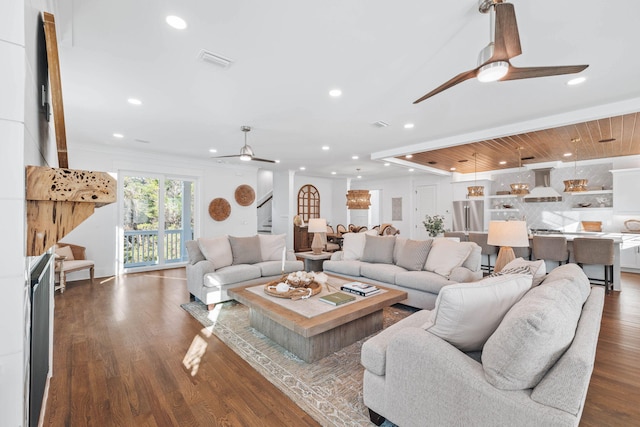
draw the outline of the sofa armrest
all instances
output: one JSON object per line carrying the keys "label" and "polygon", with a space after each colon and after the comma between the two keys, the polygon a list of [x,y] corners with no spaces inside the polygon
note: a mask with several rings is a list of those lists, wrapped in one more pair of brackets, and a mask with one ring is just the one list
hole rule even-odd
{"label": "sofa armrest", "polygon": [[462,283],[473,282],[482,279],[483,275],[482,270],[473,271],[465,267],[455,267],[451,272],[449,279],[453,282]]}
{"label": "sofa armrest", "polygon": [[330,260],[335,261],[342,261],[343,259],[343,251],[335,251],[331,256]]}
{"label": "sofa armrest", "polygon": [[447,342],[420,328],[408,327],[398,332],[388,345],[384,393],[385,413],[381,414],[399,426],[423,425],[426,419],[433,425],[555,425],[577,425],[576,416],[532,401],[530,397],[531,390],[506,391],[497,389],[486,381],[482,365]]}
{"label": "sofa armrest", "polygon": [[296,261],[297,259],[294,251],[292,250],[288,250],[286,253],[286,260],[289,261]]}
{"label": "sofa armrest", "polygon": [[187,282],[187,286],[190,293],[199,298],[201,298],[200,294],[204,283],[204,278],[205,274],[216,271],[214,265],[211,261],[203,260],[192,264],[187,264],[186,268]]}

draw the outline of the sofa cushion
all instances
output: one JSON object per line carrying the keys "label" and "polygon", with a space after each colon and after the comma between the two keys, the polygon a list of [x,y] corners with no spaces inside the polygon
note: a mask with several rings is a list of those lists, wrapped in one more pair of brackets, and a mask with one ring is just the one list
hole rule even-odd
{"label": "sofa cushion", "polygon": [[215,269],[217,269],[231,265],[233,262],[233,257],[231,247],[229,241],[229,237],[225,235],[211,238],[198,238],[198,244],[202,253],[207,260],[213,263]]}
{"label": "sofa cushion", "polygon": [[[259,267],[261,272],[261,276],[264,277],[274,276],[282,274],[282,264],[281,260],[279,261],[264,261],[253,265]],[[293,272],[300,271],[304,269],[304,263],[301,261],[297,261],[289,260],[285,262],[284,269],[284,273],[287,274]]]}
{"label": "sofa cushion", "polygon": [[473,271],[479,271],[481,268],[482,248],[474,242],[460,242],[459,244],[468,246],[471,248],[469,254],[461,266]]}
{"label": "sofa cushion", "polygon": [[442,238],[443,239],[434,239],[431,249],[428,254],[425,266],[425,270],[434,272],[448,278],[453,268],[461,266],[469,255],[472,249],[470,245]]}
{"label": "sofa cushion", "polygon": [[452,282],[446,278],[435,273],[426,271],[407,271],[403,272],[397,273],[395,277],[395,283],[396,285],[427,292],[438,294],[444,286],[452,284]]}
{"label": "sofa cushion", "polygon": [[395,236],[396,240],[394,248],[393,259],[393,263],[396,264],[398,263],[399,255],[400,252],[408,240],[408,239],[403,237],[397,236]]}
{"label": "sofa cushion", "polygon": [[334,272],[340,274],[352,276],[360,276],[360,272],[362,263],[356,260],[338,261],[328,260],[323,263],[323,270],[327,272]]}
{"label": "sofa cushion", "polygon": [[233,265],[222,268],[211,273],[206,274],[204,278],[204,286],[209,287],[217,287],[236,283],[254,279],[261,277],[261,271],[258,266],[245,264],[246,265]]}
{"label": "sofa cushion", "polygon": [[478,351],[482,349],[486,341],[494,332],[510,308],[531,288],[532,280],[532,274],[517,274],[493,277],[484,279],[477,282],[452,284],[442,288],[439,293],[430,320],[423,326],[427,331],[447,341],[462,351]]}
{"label": "sofa cushion", "polygon": [[362,262],[360,269],[360,275],[364,277],[383,282],[393,284],[395,281],[395,277],[397,273],[402,273],[407,271],[401,267],[391,264],[384,264],[368,263]]}
{"label": "sofa cushion", "polygon": [[72,250],[70,246],[57,246],[55,250],[55,254],[60,257],[65,257],[65,261],[71,261],[75,259]]}
{"label": "sofa cushion", "polygon": [[361,260],[362,262],[392,264],[393,262],[393,255],[396,237],[394,236],[379,236],[365,235],[365,243]]}
{"label": "sofa cushion", "polygon": [[521,267],[528,267],[531,272],[533,276],[533,286],[538,286],[544,279],[546,275],[546,266],[544,260],[531,261],[525,260],[521,257],[520,257],[513,260],[504,266],[503,270]]}
{"label": "sofa cushion", "polygon": [[550,282],[546,282],[530,290],[505,316],[502,322],[485,344],[482,357],[483,367],[487,381],[497,388],[505,390],[517,390],[533,388],[562,355],[572,342],[585,298],[581,294],[580,285],[571,279],[561,279]]}
{"label": "sofa cushion", "polygon": [[551,283],[558,280],[565,279],[574,281],[579,290],[581,295],[584,300],[588,297],[591,291],[591,286],[589,280],[583,270],[576,264],[571,263],[569,264],[565,264],[553,269],[550,273],[545,276],[543,283]]}
{"label": "sofa cushion", "polygon": [[260,242],[258,235],[248,237],[239,237],[229,236],[229,241],[231,248],[233,259],[232,265],[245,264],[253,264],[261,262],[262,258]]}
{"label": "sofa cushion", "polygon": [[399,253],[395,264],[408,270],[415,271],[419,271],[423,269],[429,252],[431,248],[433,240],[429,239],[430,240],[406,240],[403,245]]}
{"label": "sofa cushion", "polygon": [[262,261],[275,261],[282,260],[284,251],[286,246],[286,234],[269,235],[259,234],[258,236],[260,243],[260,249]]}
{"label": "sofa cushion", "polygon": [[187,251],[188,259],[189,264],[193,265],[197,263],[206,259],[201,250],[199,246],[197,241],[193,240],[188,240],[190,241],[185,242],[185,247]]}

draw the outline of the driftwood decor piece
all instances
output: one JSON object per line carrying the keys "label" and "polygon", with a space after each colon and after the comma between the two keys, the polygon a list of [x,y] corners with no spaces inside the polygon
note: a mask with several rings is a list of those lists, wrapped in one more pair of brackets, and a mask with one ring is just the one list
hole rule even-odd
{"label": "driftwood decor piece", "polygon": [[116,201],[116,181],[111,176],[104,172],[99,172],[32,166],[26,166],[27,233],[27,256],[39,256],[56,243],[93,213],[94,209]]}

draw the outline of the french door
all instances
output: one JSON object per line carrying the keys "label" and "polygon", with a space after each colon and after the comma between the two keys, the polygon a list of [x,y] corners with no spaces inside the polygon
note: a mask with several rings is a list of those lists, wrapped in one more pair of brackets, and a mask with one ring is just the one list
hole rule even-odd
{"label": "french door", "polygon": [[185,242],[194,238],[195,180],[162,175],[124,172],[120,174],[121,192],[121,217],[122,237],[121,254],[122,266],[125,270],[161,267],[187,261]]}

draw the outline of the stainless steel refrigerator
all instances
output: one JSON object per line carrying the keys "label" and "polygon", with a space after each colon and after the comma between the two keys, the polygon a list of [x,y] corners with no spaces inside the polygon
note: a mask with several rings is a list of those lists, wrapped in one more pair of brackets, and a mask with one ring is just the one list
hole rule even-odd
{"label": "stainless steel refrigerator", "polygon": [[484,201],[480,200],[468,200],[464,201],[453,201],[453,227],[452,231],[484,231]]}

